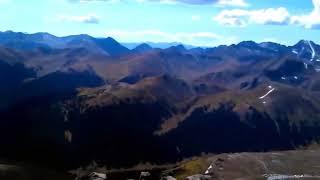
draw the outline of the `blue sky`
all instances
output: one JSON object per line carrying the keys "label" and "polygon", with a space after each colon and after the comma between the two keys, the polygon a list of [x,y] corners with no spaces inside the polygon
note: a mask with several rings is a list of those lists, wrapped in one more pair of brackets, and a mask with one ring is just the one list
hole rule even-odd
{"label": "blue sky", "polygon": [[97,37],[105,37],[110,36],[121,42],[180,42],[193,45],[204,46],[212,46],[235,43],[245,40],[264,41],[273,41],[285,44],[293,44],[302,39],[307,39],[320,43],[320,0],[197,0],[44,0],[0,0],[0,31],[10,30],[29,33],[42,32],[48,32],[60,36],[76,34],[88,34]]}

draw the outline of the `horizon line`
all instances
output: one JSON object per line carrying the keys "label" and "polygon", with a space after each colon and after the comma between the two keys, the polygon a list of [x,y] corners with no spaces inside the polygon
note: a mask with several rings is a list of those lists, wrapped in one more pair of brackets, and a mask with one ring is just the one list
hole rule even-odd
{"label": "horizon line", "polygon": [[[149,43],[158,44],[177,44],[169,47],[175,47],[173,46],[183,45],[186,49],[201,48],[205,48],[203,49],[209,48],[213,48],[221,46],[228,46],[237,45],[243,42],[253,42],[257,44],[268,43],[273,43],[289,47],[293,46],[297,44],[301,41],[308,41],[313,43],[318,44],[311,40],[302,39],[298,40],[295,44],[288,45],[283,43],[272,41],[262,41],[260,42],[252,40],[246,40],[240,41],[237,43],[232,43],[228,45],[224,44],[222,44],[214,46],[202,46],[184,43],[183,42],[171,41],[163,41],[159,42],[155,41],[139,41],[141,42],[135,41],[131,41],[133,42],[127,41],[119,41],[115,38],[110,36],[100,37],[102,36],[96,36],[88,34],[82,34],[84,33],[79,34],[61,35],[63,36],[57,35],[53,34],[55,33],[45,32],[40,32],[42,31],[36,32],[27,32],[8,30],[4,30],[6,31],[0,31],[0,33],[6,33],[10,32],[15,33],[21,33],[27,35],[46,34],[59,38],[64,38],[72,36],[82,36],[80,35],[88,36],[95,39],[106,39],[110,38],[114,40],[120,44],[128,48],[129,49],[125,44],[138,44],[135,46],[138,46],[142,44],[147,44],[152,47]],[[152,48],[156,48],[158,47],[154,47]]]}

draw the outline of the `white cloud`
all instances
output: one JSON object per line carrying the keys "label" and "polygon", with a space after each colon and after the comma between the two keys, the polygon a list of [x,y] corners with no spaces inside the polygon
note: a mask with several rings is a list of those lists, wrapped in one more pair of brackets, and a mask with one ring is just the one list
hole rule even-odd
{"label": "white cloud", "polygon": [[9,0],[0,0],[0,3],[9,3],[11,1]]}
{"label": "white cloud", "polygon": [[160,0],[159,2],[163,4],[177,4],[177,1],[173,0]]}
{"label": "white cloud", "polygon": [[308,29],[320,29],[320,0],[312,0],[314,7],[313,11],[309,14],[297,16],[292,16],[291,21],[292,24],[295,24],[300,25]]}
{"label": "white cloud", "polygon": [[220,24],[234,26],[245,26],[249,24],[263,24],[280,25],[284,25],[289,23],[290,21],[290,15],[286,8],[281,7],[279,8],[273,8],[254,10],[245,10],[241,9],[225,10],[221,11],[217,16],[213,17],[213,20],[218,22]]}
{"label": "white cloud", "polygon": [[[139,3],[150,2],[155,2],[163,4],[171,4],[169,5],[181,4],[202,5],[215,4],[220,7],[231,6],[241,7],[245,7],[249,6],[249,3],[246,2],[246,0],[127,0],[130,1],[135,1]],[[65,1],[73,3],[83,3],[100,2],[104,2],[113,3],[123,1],[127,1],[125,0],[65,0]]]}
{"label": "white cloud", "polygon": [[220,12],[217,16],[213,17],[213,20],[219,23],[220,24],[224,25],[237,26],[245,26],[246,24],[246,20],[242,18],[248,16],[248,11],[244,10],[236,9],[232,9],[234,10],[224,10]]}
{"label": "white cloud", "polygon": [[192,33],[188,32],[176,32],[178,33],[165,32],[157,30],[149,30],[133,31],[113,30],[105,33],[106,37],[107,36],[113,37],[120,41],[125,42],[140,42],[144,41],[159,42],[184,42],[182,43],[198,46],[213,46],[223,44],[231,44],[237,42],[237,38],[235,37],[226,37],[210,32],[196,32]]}
{"label": "white cloud", "polygon": [[136,0],[136,1],[141,3],[142,2],[158,2],[168,4],[179,4],[177,3],[192,4],[196,5],[199,4],[211,4],[215,3],[216,0]]}
{"label": "white cloud", "polygon": [[100,20],[98,16],[96,14],[92,13],[93,14],[90,14],[82,16],[66,15],[59,15],[57,18],[58,21],[75,22],[83,23],[94,24],[98,24]]}
{"label": "white cloud", "polygon": [[212,19],[220,24],[232,26],[238,26],[243,27],[249,24],[254,24],[289,25],[298,25],[308,29],[320,29],[320,0],[312,0],[313,6],[314,6],[313,10],[309,13],[301,15],[291,15],[286,8],[282,7],[277,8],[273,8],[254,10],[235,9],[229,10],[223,10],[217,15]]}
{"label": "white cloud", "polygon": [[192,17],[191,15],[191,20],[194,21],[198,21],[202,18],[198,15],[193,15]]}
{"label": "white cloud", "polygon": [[78,3],[79,2],[83,3],[90,2],[107,2],[111,0],[66,0],[73,3]]}
{"label": "white cloud", "polygon": [[250,15],[250,21],[254,23],[261,24],[270,24],[281,25],[288,24],[290,20],[290,15],[287,9],[282,7],[274,9],[274,8],[263,9],[261,10],[252,11]]}
{"label": "white cloud", "polygon": [[220,6],[233,6],[244,7],[248,7],[249,5],[249,3],[248,3],[243,0],[221,0],[217,2],[217,5]]}
{"label": "white cloud", "polygon": [[65,0],[72,3],[87,3],[100,2],[115,3],[122,1],[120,0]]}
{"label": "white cloud", "polygon": [[[198,5],[212,4],[216,4],[219,6],[231,6],[246,7],[250,5],[244,0],[133,0],[131,1],[135,1],[139,3],[150,2],[156,2],[164,4],[177,4],[181,3],[185,4]],[[115,2],[124,1],[122,0],[65,0],[72,3],[83,2],[81,3],[96,2]]]}

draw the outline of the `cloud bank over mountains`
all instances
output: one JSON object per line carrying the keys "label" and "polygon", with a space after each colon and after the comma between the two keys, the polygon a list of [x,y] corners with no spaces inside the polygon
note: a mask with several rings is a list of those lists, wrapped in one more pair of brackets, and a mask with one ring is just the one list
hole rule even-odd
{"label": "cloud bank over mountains", "polygon": [[291,21],[291,23],[300,25],[306,28],[311,29],[320,29],[320,0],[312,0],[314,7],[313,11],[309,14],[294,16],[292,16]]}
{"label": "cloud bank over mountains", "polygon": [[312,0],[314,8],[312,12],[308,14],[294,15],[290,14],[288,10],[284,7],[253,10],[237,9],[227,10],[223,10],[217,15],[213,17],[213,20],[223,25],[235,26],[239,26],[243,27],[252,24],[275,25],[299,25],[304,27],[308,29],[316,29],[320,28],[320,0]]}
{"label": "cloud bank over mountains", "polygon": [[[320,29],[320,0],[312,0],[313,5],[313,9],[310,13],[304,14],[292,14],[288,11],[286,7],[282,7],[259,9],[246,9],[252,5],[245,0],[130,0],[140,3],[152,2],[156,3],[156,2],[164,4],[172,4],[176,5],[178,4],[201,5],[214,5],[221,8],[226,7],[237,7],[237,9],[223,9],[216,15],[211,19],[214,21],[222,25],[233,26],[237,26],[244,27],[251,24],[270,25],[298,25],[308,29]],[[67,17],[61,18],[70,21],[75,21],[89,23],[98,23],[99,21],[98,17],[94,16],[87,17],[83,16],[77,17]],[[75,3],[105,2],[120,2],[131,1],[129,0],[67,0],[68,2]],[[191,20],[199,20],[198,16],[193,16]]]}
{"label": "cloud bank over mountains", "polygon": [[254,10],[233,9],[231,10],[224,10],[214,17],[213,16],[213,20],[219,23],[224,25],[237,26],[245,26],[249,24],[256,24],[277,25],[285,25],[289,23],[290,23],[290,15],[286,8],[281,7],[279,8],[273,8]]}
{"label": "cloud bank over mountains", "polygon": [[[249,2],[248,4],[245,0],[132,0],[131,1],[135,1],[140,3],[147,2],[158,2],[168,4],[176,4],[183,3],[181,4],[200,5],[204,5],[215,4],[221,6],[232,6],[245,7],[249,6]],[[66,0],[69,2],[74,3],[81,3],[100,2],[114,2],[115,0]],[[117,0],[115,1],[129,1],[131,0]]]}

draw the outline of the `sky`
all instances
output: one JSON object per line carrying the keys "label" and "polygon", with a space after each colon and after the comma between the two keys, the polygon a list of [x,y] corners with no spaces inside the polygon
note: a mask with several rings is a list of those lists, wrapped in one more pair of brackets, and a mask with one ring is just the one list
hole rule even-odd
{"label": "sky", "polygon": [[252,40],[257,42],[270,41],[288,45],[292,45],[302,39],[311,40],[320,44],[320,0],[29,0],[25,1],[19,0],[0,0],[0,32],[9,30],[28,33],[47,32],[59,36],[82,34],[88,34],[95,37],[112,37],[121,42],[178,42],[198,46],[215,46],[225,44],[227,45],[247,40]]}

